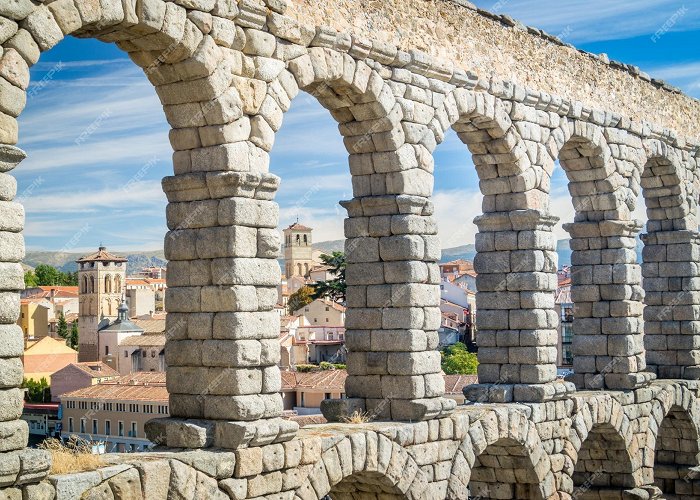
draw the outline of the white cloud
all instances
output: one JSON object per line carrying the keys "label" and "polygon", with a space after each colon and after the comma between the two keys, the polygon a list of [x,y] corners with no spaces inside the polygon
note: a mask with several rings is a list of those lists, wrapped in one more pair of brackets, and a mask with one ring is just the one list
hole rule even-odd
{"label": "white cloud", "polygon": [[165,197],[159,182],[155,181],[139,181],[132,184],[117,188],[105,188],[97,190],[84,188],[76,190],[64,191],[51,191],[51,194],[41,194],[29,196],[22,201],[28,214],[57,214],[98,212],[106,208],[114,209],[133,210],[148,205],[156,206],[164,211]]}
{"label": "white cloud", "polygon": [[482,213],[482,194],[477,190],[458,189],[460,190],[453,190],[436,191],[432,197],[435,207],[435,215],[438,225],[438,231],[442,248],[449,248],[466,244],[474,243],[477,226],[472,222],[474,218]]}
{"label": "white cloud", "polygon": [[700,97],[700,62],[689,62],[657,67],[653,68],[648,71],[651,76],[656,78],[665,80],[682,89],[687,93],[696,97]]}
{"label": "white cloud", "polygon": [[641,35],[652,35],[676,15],[676,20],[670,31],[680,31],[694,29],[700,26],[700,12],[694,8],[685,8],[684,1],[674,0],[647,0],[625,1],[595,0],[570,0],[559,2],[544,2],[540,0],[475,0],[479,7],[502,14],[508,14],[522,22],[545,30],[554,35],[569,33],[564,39],[583,42],[623,39]]}

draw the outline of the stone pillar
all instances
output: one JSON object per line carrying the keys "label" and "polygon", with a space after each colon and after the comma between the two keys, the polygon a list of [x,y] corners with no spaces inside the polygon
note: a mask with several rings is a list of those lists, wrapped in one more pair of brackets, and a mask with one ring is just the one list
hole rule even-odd
{"label": "stone pillar", "polygon": [[438,261],[440,257],[440,248],[432,204],[428,199],[420,196],[388,195],[357,198],[343,204],[350,216],[345,222],[347,266],[346,273],[347,288],[346,345],[349,351],[347,361],[346,400],[325,400],[320,407],[328,420],[337,421],[357,410],[369,413],[373,418],[416,421],[436,418],[447,415],[455,406],[454,400],[444,398],[444,380],[442,374],[437,331],[441,323]]}
{"label": "stone pillar", "polygon": [[577,222],[563,226],[571,234],[572,264],[572,299],[574,303],[574,336],[572,346],[574,358],[574,374],[572,379],[579,388],[594,389],[633,389],[646,384],[654,375],[644,371],[646,367],[643,340],[643,321],[642,316],[644,292],[641,286],[641,269],[637,262],[636,237],[642,226],[638,221],[605,220],[597,222]]}
{"label": "stone pillar", "polygon": [[23,392],[20,388],[23,376],[23,369],[21,358],[24,348],[23,332],[16,322],[19,316],[20,308],[19,290],[24,289],[23,271],[20,263],[24,257],[24,241],[21,234],[24,224],[24,209],[20,204],[13,202],[17,187],[16,180],[7,173],[16,167],[25,157],[24,152],[12,146],[0,145],[0,234],[0,334],[3,338],[0,342],[0,433],[0,451],[18,450],[24,448],[28,441],[28,426],[21,418],[23,406]]}
{"label": "stone pillar", "polygon": [[677,231],[656,231],[642,236],[644,243],[642,273],[644,278],[645,300],[646,306],[644,310],[646,359],[650,370],[654,371],[659,378],[673,378],[700,379],[700,235],[697,231],[679,230]]}
{"label": "stone pillar", "polygon": [[475,218],[479,231],[476,240],[477,255],[474,264],[477,274],[477,330],[479,384],[465,387],[464,394],[472,402],[540,402],[562,397],[574,390],[573,383],[556,383],[557,329],[558,316],[554,308],[554,294],[557,284],[557,266],[556,245],[551,229],[558,219],[535,210],[516,210],[518,211],[488,213]]}
{"label": "stone pillar", "polygon": [[21,357],[24,351],[24,336],[21,328],[16,324],[20,311],[20,290],[24,289],[24,273],[20,263],[25,256],[24,242],[22,234],[25,216],[22,205],[12,201],[15,197],[17,188],[16,180],[9,174],[26,156],[22,150],[10,145],[0,145],[0,457],[2,485],[10,485],[14,483],[25,484],[40,482],[48,473],[50,458],[47,451],[25,449],[28,442],[28,424],[21,419],[24,392],[20,387],[23,377],[23,368]]}
{"label": "stone pillar", "polygon": [[150,421],[148,431],[149,439],[165,443],[170,447],[194,448],[212,446],[226,448],[263,445],[292,439],[298,427],[296,423],[279,418],[283,409],[279,360],[279,317],[273,309],[276,302],[280,271],[277,259],[280,248],[277,204],[272,201],[280,180],[273,175],[235,172],[212,172],[187,174],[164,178],[163,185],[169,201],[167,216],[170,231],[165,238],[165,250],[168,266],[166,363],[171,418]]}

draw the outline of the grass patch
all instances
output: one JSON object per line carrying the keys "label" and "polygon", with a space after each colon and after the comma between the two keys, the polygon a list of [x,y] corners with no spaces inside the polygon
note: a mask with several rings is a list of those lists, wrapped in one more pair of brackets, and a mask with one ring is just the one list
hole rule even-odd
{"label": "grass patch", "polygon": [[92,443],[79,438],[73,434],[66,443],[56,438],[49,438],[42,442],[38,447],[50,452],[52,459],[51,474],[64,474],[82,472],[95,470],[105,465],[101,456],[92,453]]}

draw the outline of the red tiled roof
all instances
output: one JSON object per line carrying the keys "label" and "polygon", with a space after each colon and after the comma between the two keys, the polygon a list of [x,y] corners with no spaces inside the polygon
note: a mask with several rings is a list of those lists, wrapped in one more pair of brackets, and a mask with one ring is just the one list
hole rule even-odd
{"label": "red tiled roof", "polygon": [[312,228],[303,225],[297,222],[291,224],[287,229],[303,231],[312,231]]}
{"label": "red tiled roof", "polygon": [[107,251],[106,247],[100,247],[97,252],[86,256],[82,257],[76,261],[77,263],[95,261],[125,262],[129,260],[123,257],[117,256]]}
{"label": "red tiled roof", "polygon": [[152,335],[137,335],[131,336],[124,338],[120,343],[119,341],[119,346],[144,347],[164,347],[166,342],[166,335]]}
{"label": "red tiled roof", "polygon": [[62,400],[75,398],[80,399],[120,400],[132,401],[136,400],[143,401],[168,402],[168,394],[165,382],[165,372],[138,372],[133,374],[113,379],[61,395]]}
{"label": "red tiled roof", "polygon": [[161,385],[165,386],[166,380],[166,372],[134,372],[134,373],[104,382],[104,384],[131,385]]}
{"label": "red tiled roof", "polygon": [[439,264],[440,267],[445,266],[463,266],[469,268],[473,268],[473,263],[470,261],[463,259],[457,259],[455,260]]}
{"label": "red tiled roof", "polygon": [[72,363],[67,366],[73,366],[88,374],[93,378],[112,377],[118,377],[120,376],[119,372],[102,362],[97,361],[93,362],[86,362]]}
{"label": "red tiled roof", "polygon": [[52,285],[50,286],[37,286],[44,291],[49,291],[53,290],[65,292],[78,293],[80,287],[76,286],[66,286]]}

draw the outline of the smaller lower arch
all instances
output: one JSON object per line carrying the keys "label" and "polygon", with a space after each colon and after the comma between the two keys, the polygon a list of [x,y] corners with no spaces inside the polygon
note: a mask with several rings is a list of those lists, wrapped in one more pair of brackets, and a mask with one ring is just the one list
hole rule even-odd
{"label": "smaller lower arch", "polygon": [[629,443],[621,436],[619,429],[606,422],[593,425],[579,451],[572,478],[575,491],[596,492],[606,490],[617,490],[636,487],[635,473],[640,465],[630,457]]}
{"label": "smaller lower arch", "polygon": [[506,499],[529,500],[542,500],[546,497],[543,488],[546,481],[542,481],[528,449],[520,442],[512,438],[502,438],[488,446],[475,460],[468,487],[469,499]]}
{"label": "smaller lower arch", "polygon": [[671,495],[675,498],[690,500],[697,497],[697,492],[700,487],[700,438],[697,425],[694,420],[693,412],[678,405],[673,405],[660,422],[655,440],[654,461],[654,483],[665,495]]}

